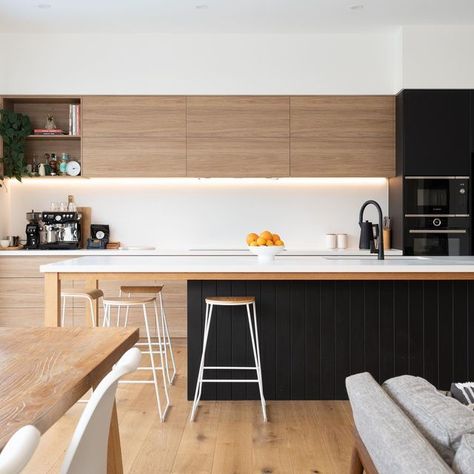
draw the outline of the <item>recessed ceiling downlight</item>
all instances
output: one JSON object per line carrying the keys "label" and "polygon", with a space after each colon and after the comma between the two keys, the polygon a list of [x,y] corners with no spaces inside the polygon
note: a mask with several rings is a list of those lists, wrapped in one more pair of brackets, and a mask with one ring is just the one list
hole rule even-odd
{"label": "recessed ceiling downlight", "polygon": [[364,5],[362,4],[354,4],[349,7],[350,10],[355,11],[359,11],[364,9]]}
{"label": "recessed ceiling downlight", "polygon": [[198,10],[203,10],[208,9],[208,5],[206,4],[199,4],[194,7]]}
{"label": "recessed ceiling downlight", "polygon": [[40,9],[45,9],[43,10],[49,9],[51,8],[51,4],[43,3],[39,4],[36,6]]}

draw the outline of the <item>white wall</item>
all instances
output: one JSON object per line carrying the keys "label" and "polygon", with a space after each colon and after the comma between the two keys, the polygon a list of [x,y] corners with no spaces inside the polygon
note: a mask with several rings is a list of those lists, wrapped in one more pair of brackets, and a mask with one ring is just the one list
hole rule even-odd
{"label": "white wall", "polygon": [[392,93],[395,86],[398,63],[393,34],[256,35],[20,35],[0,34],[0,56],[5,67],[0,70],[2,94],[68,94],[319,94],[377,94]]}
{"label": "white wall", "polygon": [[[113,239],[129,245],[138,244],[156,245],[162,248],[234,248],[243,246],[245,237],[251,231],[260,232],[266,229],[280,233],[289,248],[324,248],[324,233],[350,233],[350,247],[358,247],[358,215],[361,204],[368,199],[376,199],[382,206],[384,213],[388,212],[387,184],[385,179],[287,180],[134,180],[97,179],[73,181],[58,178],[57,182],[29,179],[21,183],[11,183],[11,233],[23,235],[26,223],[25,212],[32,209],[39,210],[48,209],[50,201],[67,201],[67,194],[74,194],[77,205],[92,207],[92,223],[110,224]],[[367,209],[367,217],[375,221],[375,211]]]}
{"label": "white wall", "polygon": [[[316,35],[88,35],[0,35],[0,56],[7,67],[0,70],[0,94],[391,94],[396,84],[399,59],[392,34],[320,34]],[[325,181],[311,184],[264,180],[254,184],[241,180],[225,184],[207,181],[181,182],[134,181],[128,182],[85,180],[66,183],[26,180],[23,184],[13,183],[9,211],[9,232],[22,235],[25,227],[25,211],[47,209],[50,201],[65,200],[68,193],[74,194],[79,205],[92,206],[94,223],[110,223],[114,238],[128,244],[156,244],[163,248],[218,247],[241,246],[247,232],[268,229],[280,232],[291,248],[323,247],[322,235],[327,232],[345,232],[351,234],[350,245],[357,246],[357,222],[360,203],[369,198],[377,199],[387,210],[387,183],[378,179],[370,184],[363,181],[341,184]]]}
{"label": "white wall", "polygon": [[473,57],[474,35],[474,26],[415,26],[403,28],[402,38],[403,78],[403,88],[474,88],[474,62]]}

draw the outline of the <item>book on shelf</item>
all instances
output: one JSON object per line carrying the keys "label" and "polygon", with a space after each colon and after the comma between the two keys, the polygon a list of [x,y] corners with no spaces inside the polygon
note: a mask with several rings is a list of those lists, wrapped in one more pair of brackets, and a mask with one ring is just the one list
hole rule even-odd
{"label": "book on shelf", "polygon": [[69,107],[69,135],[80,135],[80,105],[78,104],[70,104]]}
{"label": "book on shelf", "polygon": [[33,132],[34,135],[63,135],[66,133],[61,129],[34,129]]}

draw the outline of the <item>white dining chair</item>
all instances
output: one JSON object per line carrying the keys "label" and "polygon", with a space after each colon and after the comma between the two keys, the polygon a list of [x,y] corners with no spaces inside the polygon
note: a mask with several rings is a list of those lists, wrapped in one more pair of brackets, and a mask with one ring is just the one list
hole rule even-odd
{"label": "white dining chair", "polygon": [[0,454],[0,474],[19,474],[26,466],[35,452],[40,440],[40,433],[38,429],[31,425],[27,425],[15,432],[4,447]]}
{"label": "white dining chair", "polygon": [[109,430],[113,405],[119,378],[136,371],[140,362],[141,354],[140,349],[132,348],[123,355],[109,374],[105,376],[94,391],[80,418],[65,456],[61,470],[61,474],[82,474],[86,473],[101,474],[107,472],[107,461]]}

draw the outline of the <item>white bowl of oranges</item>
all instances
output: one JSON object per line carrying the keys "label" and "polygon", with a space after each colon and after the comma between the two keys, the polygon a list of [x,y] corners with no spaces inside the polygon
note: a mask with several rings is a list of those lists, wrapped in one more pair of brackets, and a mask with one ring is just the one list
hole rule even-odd
{"label": "white bowl of oranges", "polygon": [[265,231],[259,234],[253,233],[248,234],[246,241],[250,252],[258,256],[258,261],[261,263],[271,263],[277,254],[284,250],[284,243],[278,234],[274,234],[269,231]]}

